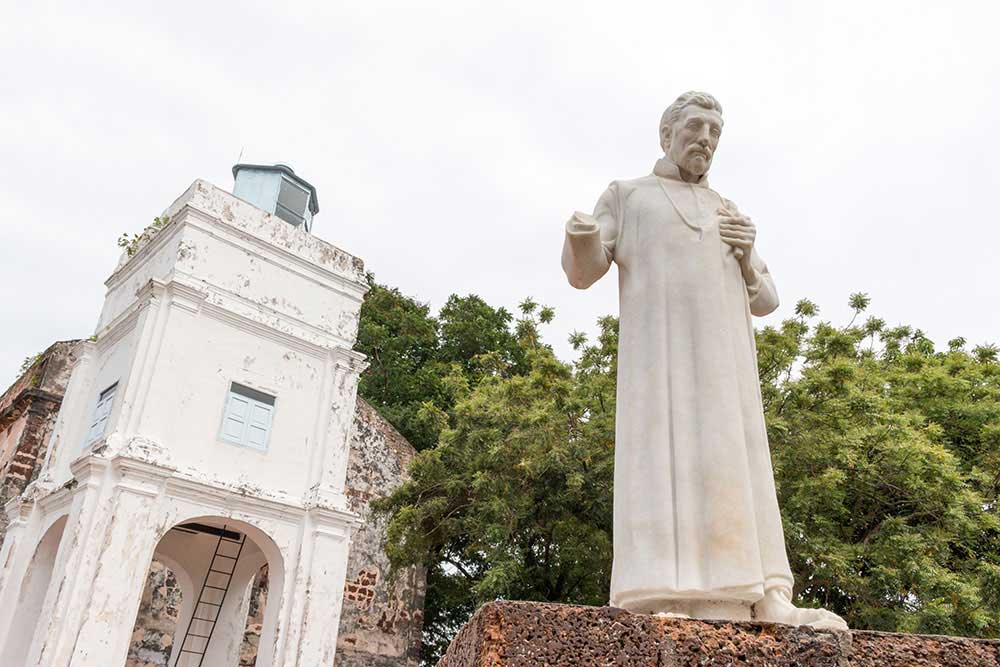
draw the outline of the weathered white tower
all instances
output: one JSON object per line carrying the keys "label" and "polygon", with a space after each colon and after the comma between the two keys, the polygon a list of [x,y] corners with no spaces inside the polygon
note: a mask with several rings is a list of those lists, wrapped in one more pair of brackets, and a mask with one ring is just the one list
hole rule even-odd
{"label": "weathered white tower", "polygon": [[285,166],[238,165],[234,170],[241,199],[199,179],[164,214],[170,221],[147,231],[124,255],[110,278],[95,337],[85,345],[71,378],[40,478],[6,508],[12,522],[0,555],[0,665],[65,666],[123,665],[147,570],[154,555],[175,572],[184,594],[171,665],[236,666],[250,581],[265,562],[269,568],[270,591],[256,664],[260,667],[314,667],[333,664],[350,537],[356,518],[347,509],[344,491],[349,437],[363,356],[352,351],[365,284],[362,261],[308,233],[317,206],[315,190]]}

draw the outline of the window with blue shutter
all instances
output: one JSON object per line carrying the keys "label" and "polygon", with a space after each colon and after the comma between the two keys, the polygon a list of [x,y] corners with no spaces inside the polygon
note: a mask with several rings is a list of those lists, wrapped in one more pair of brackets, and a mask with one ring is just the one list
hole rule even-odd
{"label": "window with blue shutter", "polygon": [[98,400],[84,444],[86,446],[100,439],[105,433],[113,404],[117,383],[115,383],[100,393]]}
{"label": "window with blue shutter", "polygon": [[265,452],[274,409],[275,397],[234,382],[231,386],[226,403],[221,430],[221,438],[228,442]]}

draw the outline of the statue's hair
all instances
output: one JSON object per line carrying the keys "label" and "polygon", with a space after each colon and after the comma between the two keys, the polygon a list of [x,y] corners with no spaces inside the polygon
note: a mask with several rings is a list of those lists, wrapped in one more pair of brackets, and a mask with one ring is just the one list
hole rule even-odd
{"label": "statue's hair", "polygon": [[715,97],[707,93],[695,91],[688,91],[677,98],[662,114],[658,129],[658,134],[662,148],[666,151],[667,147],[663,137],[663,127],[671,127],[679,118],[684,108],[690,105],[697,105],[707,109],[714,110],[721,115],[723,111],[721,105]]}

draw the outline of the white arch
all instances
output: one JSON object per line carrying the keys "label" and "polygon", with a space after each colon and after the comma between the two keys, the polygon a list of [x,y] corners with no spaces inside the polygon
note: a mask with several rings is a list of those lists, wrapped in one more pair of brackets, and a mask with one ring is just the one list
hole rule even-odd
{"label": "white arch", "polygon": [[63,510],[49,515],[44,515],[41,520],[43,521],[40,533],[43,535],[49,531],[55,523],[61,521],[65,524],[69,517],[70,513],[68,507]]}
{"label": "white arch", "polygon": [[[182,587],[181,607],[174,633],[169,664],[173,666],[178,663],[185,634],[193,616],[198,612],[196,605],[217,540],[215,536],[183,530],[183,524],[198,523],[240,532],[246,535],[247,539],[226,595],[206,658],[214,660],[211,664],[223,665],[232,654],[234,666],[245,626],[248,595],[255,575],[265,563],[268,567],[273,587],[284,586],[284,560],[280,550],[272,538],[258,527],[246,521],[215,515],[196,515],[178,521],[164,532],[157,543],[152,557],[164,563],[173,571]],[[276,599],[265,606],[260,646],[272,646],[276,631],[280,606]],[[258,656],[257,667],[270,667],[272,657],[266,651]]]}
{"label": "white arch", "polygon": [[20,584],[16,611],[0,659],[0,665],[20,665],[25,664],[35,634],[40,614],[46,595],[68,517],[64,514],[58,517],[50,523],[36,547]]}

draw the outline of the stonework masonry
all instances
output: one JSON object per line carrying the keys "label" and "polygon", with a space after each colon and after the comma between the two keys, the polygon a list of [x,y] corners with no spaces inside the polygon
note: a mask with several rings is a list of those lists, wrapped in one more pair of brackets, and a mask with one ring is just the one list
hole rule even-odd
{"label": "stonework masonry", "polygon": [[996,667],[1000,662],[1000,641],[855,631],[851,632],[820,631],[807,627],[764,623],[686,620],[631,613],[622,609],[521,602],[506,602],[483,605],[458,634],[437,667],[732,667],[737,665],[747,667]]}
{"label": "stonework masonry", "polygon": [[179,616],[181,605],[181,591],[175,576],[163,563],[153,560],[146,582],[136,626],[133,631],[132,641],[125,667],[160,667],[167,665]]}
{"label": "stonework masonry", "polygon": [[[55,342],[32,361],[24,372],[0,397],[0,507],[22,493],[27,485],[34,479],[41,461],[45,458],[48,442],[76,357],[77,340]],[[0,543],[6,531],[7,520],[5,515],[0,511]]]}
{"label": "stonework masonry", "polygon": [[386,529],[385,520],[372,516],[369,502],[384,495],[404,481],[408,465],[415,452],[410,444],[367,403],[359,399],[347,475],[347,492],[350,509],[361,517],[362,525],[352,537],[336,661],[338,667],[417,667],[425,589],[425,575],[422,570],[411,568],[390,576],[389,562],[385,553]]}

